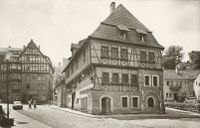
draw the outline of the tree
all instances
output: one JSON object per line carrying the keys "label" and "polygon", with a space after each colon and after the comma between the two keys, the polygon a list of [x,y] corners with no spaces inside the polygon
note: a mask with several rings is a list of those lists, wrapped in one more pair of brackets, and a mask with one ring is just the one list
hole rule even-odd
{"label": "tree", "polygon": [[200,69],[200,51],[193,51],[188,54],[190,58],[191,68],[192,69],[197,70],[195,69]]}
{"label": "tree", "polygon": [[165,69],[175,69],[176,65],[182,62],[183,56],[184,55],[183,52],[183,47],[179,46],[175,46],[173,45],[169,47],[168,46],[167,50],[165,50],[163,57],[163,65]]}

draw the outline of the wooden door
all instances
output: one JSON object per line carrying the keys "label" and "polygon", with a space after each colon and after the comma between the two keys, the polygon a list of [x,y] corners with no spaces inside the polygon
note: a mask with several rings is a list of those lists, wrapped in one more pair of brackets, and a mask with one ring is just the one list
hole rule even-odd
{"label": "wooden door", "polygon": [[107,97],[104,97],[102,100],[102,113],[106,113],[104,114],[109,113],[111,112],[111,99]]}

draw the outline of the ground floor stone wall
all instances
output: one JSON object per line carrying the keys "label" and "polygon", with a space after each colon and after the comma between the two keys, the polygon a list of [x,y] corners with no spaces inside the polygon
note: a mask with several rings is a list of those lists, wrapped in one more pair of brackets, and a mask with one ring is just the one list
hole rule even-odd
{"label": "ground floor stone wall", "polygon": [[[110,113],[114,114],[123,113],[159,113],[161,108],[160,107],[160,101],[158,96],[157,98],[156,92],[151,92],[145,95],[143,99],[143,97],[139,91],[137,92],[119,92],[101,91],[94,91],[93,93],[92,91],[93,105],[93,114],[103,114],[103,98],[109,98],[110,100]],[[128,103],[127,107],[123,107],[122,99],[123,97],[127,97],[128,101]],[[153,107],[149,107],[148,104],[148,100],[149,98],[153,98],[153,102],[154,106]],[[136,97],[138,98],[138,105],[136,108],[133,104],[133,98]]]}

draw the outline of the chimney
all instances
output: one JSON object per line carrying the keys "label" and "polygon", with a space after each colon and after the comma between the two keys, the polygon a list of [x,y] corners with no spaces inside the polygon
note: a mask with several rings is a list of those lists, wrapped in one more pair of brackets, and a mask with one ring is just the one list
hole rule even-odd
{"label": "chimney", "polygon": [[77,48],[77,44],[72,43],[71,46],[72,57],[73,55],[74,57],[74,55],[78,49]]}
{"label": "chimney", "polygon": [[115,2],[112,2],[110,5],[110,13],[112,13],[115,9]]}

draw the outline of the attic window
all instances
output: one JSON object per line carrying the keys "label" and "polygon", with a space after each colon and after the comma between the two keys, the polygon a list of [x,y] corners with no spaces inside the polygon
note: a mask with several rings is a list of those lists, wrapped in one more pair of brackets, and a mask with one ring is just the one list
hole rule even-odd
{"label": "attic window", "polygon": [[140,41],[144,42],[144,36],[146,35],[140,34]]}
{"label": "attic window", "polygon": [[127,39],[127,32],[125,31],[121,31],[120,34],[120,38],[123,39]]}
{"label": "attic window", "polygon": [[145,40],[145,36],[147,33],[147,32],[141,29],[136,29],[136,32],[139,33],[140,37],[140,41],[144,42]]}
{"label": "attic window", "polygon": [[120,31],[120,35],[121,39],[127,39],[128,31],[131,31],[125,26],[121,25],[117,25],[117,27]]}

